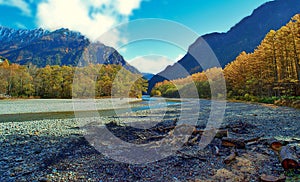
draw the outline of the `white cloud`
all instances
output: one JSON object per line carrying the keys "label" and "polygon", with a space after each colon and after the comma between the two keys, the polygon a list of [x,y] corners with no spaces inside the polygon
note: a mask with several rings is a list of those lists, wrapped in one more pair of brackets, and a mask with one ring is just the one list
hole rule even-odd
{"label": "white cloud", "polygon": [[170,65],[174,64],[174,60],[168,59],[170,58],[154,55],[148,55],[150,56],[138,57],[137,57],[129,61],[128,60],[129,64],[137,68],[140,72],[147,73],[154,73],[154,74],[158,73],[163,70],[169,65]]}
{"label": "white cloud", "polygon": [[[113,29],[107,32],[99,38],[99,42],[100,41],[107,46],[113,47],[119,50],[119,46],[125,44],[127,41],[126,37],[120,35],[120,31],[116,29]],[[122,48],[123,51],[126,48]]]}
{"label": "white cloud", "polygon": [[32,14],[30,7],[30,5],[24,0],[0,0],[0,5],[4,5],[18,8],[19,9],[20,9],[25,16],[31,16],[31,12]]}
{"label": "white cloud", "polygon": [[117,0],[116,4],[117,6],[118,11],[122,14],[125,15],[130,15],[134,9],[138,9],[140,5],[140,0]]}
{"label": "white cloud", "polygon": [[179,54],[175,59],[177,61],[181,60],[184,56],[183,54]]}
{"label": "white cloud", "polygon": [[[68,28],[72,30],[78,31],[85,35],[91,39],[94,40],[110,29],[117,24],[122,23],[128,21],[128,17],[134,9],[139,8],[140,4],[142,0],[49,0],[38,5],[37,16],[37,21],[38,25],[42,27],[50,30],[54,30],[60,28]],[[110,42],[114,42],[119,41],[119,34],[120,33],[116,32],[111,36],[112,40]],[[113,44],[109,46],[114,46],[114,43]]]}

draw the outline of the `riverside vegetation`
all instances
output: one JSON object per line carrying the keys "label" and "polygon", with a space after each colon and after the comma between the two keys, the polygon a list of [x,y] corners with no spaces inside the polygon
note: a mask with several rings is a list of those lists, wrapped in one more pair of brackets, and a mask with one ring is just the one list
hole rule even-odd
{"label": "riverside vegetation", "polygon": [[[30,64],[26,66],[22,66],[17,64],[10,64],[8,60],[4,60],[0,65],[0,94],[7,95],[14,97],[22,97],[26,98],[30,97],[47,98],[72,98],[72,89],[76,90],[76,96],[91,97],[89,96],[102,97],[111,96],[113,83],[118,90],[115,92],[127,92],[125,85],[131,85],[129,92],[129,96],[134,97],[141,97],[143,91],[146,91],[147,82],[138,75],[124,69],[123,70],[121,65],[109,65],[93,64],[83,67],[61,66],[56,65],[52,66],[47,66],[43,68],[38,68],[35,66]],[[77,84],[73,87],[73,80],[75,72],[79,80],[77,81],[83,84]],[[95,93],[90,89],[85,88],[86,84],[95,85]],[[118,74],[118,82],[113,82]]]}
{"label": "riverside vegetation", "polygon": [[300,34],[300,14],[296,14],[287,24],[276,31],[272,29],[253,53],[242,52],[235,60],[227,65],[224,69],[218,68],[212,68],[203,72],[196,73],[186,78],[162,82],[157,84],[152,91],[151,95],[161,95],[165,97],[179,97],[178,89],[182,92],[187,92],[191,83],[195,83],[199,93],[199,97],[204,98],[211,98],[210,85],[206,74],[214,75],[211,81],[219,81],[224,74],[227,85],[227,96],[231,99],[243,100],[257,102],[272,103],[300,108]]}

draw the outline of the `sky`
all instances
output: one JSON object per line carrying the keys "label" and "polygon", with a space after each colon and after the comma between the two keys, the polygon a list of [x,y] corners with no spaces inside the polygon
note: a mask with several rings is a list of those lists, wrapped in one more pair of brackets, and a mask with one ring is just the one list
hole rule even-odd
{"label": "sky", "polygon": [[[117,49],[130,64],[136,67],[142,72],[157,73],[182,58],[187,51],[189,45],[192,44],[196,37],[209,33],[216,32],[226,32],[237,23],[245,17],[251,15],[254,9],[271,0],[0,0],[0,25],[18,29],[34,29],[40,27],[49,30],[55,30],[61,28],[68,28],[71,30],[78,31],[92,40],[99,40],[104,43]],[[162,34],[167,38],[161,38]]]}

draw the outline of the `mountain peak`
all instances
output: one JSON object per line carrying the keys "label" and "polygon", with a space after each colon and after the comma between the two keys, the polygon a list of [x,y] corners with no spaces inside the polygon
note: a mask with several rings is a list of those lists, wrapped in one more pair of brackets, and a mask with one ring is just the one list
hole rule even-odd
{"label": "mountain peak", "polygon": [[116,50],[101,43],[91,44],[89,40],[79,32],[72,31],[67,28],[61,28],[51,32],[52,31],[45,30],[41,28],[31,30],[6,28],[7,27],[0,27],[0,56],[6,57],[13,63],[17,63],[22,65],[31,63],[39,67],[43,67],[47,65],[68,65],[77,66],[84,50],[89,49],[95,49],[97,57],[92,61],[86,63],[103,64],[114,64],[121,65],[126,69],[134,73],[140,73],[137,69],[128,64],[120,54]]}

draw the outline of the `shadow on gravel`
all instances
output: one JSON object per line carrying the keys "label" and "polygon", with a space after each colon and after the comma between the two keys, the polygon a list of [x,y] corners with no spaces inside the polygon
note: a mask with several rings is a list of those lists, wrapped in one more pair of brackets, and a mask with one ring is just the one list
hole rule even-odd
{"label": "shadow on gravel", "polygon": [[52,166],[60,163],[65,160],[70,158],[75,159],[79,159],[84,156],[95,155],[99,155],[99,153],[92,147],[88,143],[83,136],[77,135],[73,135],[66,137],[45,136],[31,135],[6,135],[5,139],[1,140],[0,145],[1,148],[0,153],[0,181],[11,181],[24,179],[31,180],[43,176],[43,174],[49,174],[54,171],[52,171]]}

